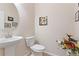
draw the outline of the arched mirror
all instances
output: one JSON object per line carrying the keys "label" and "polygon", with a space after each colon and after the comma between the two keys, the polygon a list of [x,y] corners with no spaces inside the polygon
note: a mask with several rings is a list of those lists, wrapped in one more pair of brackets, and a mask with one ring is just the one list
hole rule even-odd
{"label": "arched mirror", "polygon": [[[13,31],[15,31],[17,28],[19,21],[19,15],[17,10],[14,4],[12,3],[0,3],[0,33],[1,37],[3,34],[3,36],[7,35],[9,36],[9,34],[12,35]],[[5,34],[6,35],[4,35],[4,34]]]}

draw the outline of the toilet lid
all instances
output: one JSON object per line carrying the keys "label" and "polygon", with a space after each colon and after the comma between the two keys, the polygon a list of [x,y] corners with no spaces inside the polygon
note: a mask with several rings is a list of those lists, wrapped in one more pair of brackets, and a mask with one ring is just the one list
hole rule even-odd
{"label": "toilet lid", "polygon": [[32,46],[31,49],[36,52],[40,52],[46,49],[45,48],[44,46],[39,44],[36,44]]}

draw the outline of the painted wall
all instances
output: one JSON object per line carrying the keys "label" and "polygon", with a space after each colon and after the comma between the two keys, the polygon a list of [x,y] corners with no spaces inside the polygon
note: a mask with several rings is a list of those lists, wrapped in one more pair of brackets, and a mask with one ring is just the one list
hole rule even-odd
{"label": "painted wall", "polygon": [[[18,35],[26,37],[26,36],[30,36],[35,34],[35,27],[34,24],[35,24],[34,20],[35,22],[34,17],[34,4],[32,4],[28,3],[30,4],[26,3],[24,4],[15,4],[16,7],[19,13],[19,24],[16,30],[15,29],[15,34],[13,35]],[[16,55],[21,55],[21,56],[27,53],[28,55],[29,52],[29,50],[26,46],[26,44],[23,38],[22,40],[18,45],[17,43],[16,51]]]}
{"label": "painted wall", "polygon": [[[64,35],[67,33],[74,33],[74,4],[70,4],[66,3],[67,4],[54,4],[56,3],[52,4],[44,4],[40,3],[42,4],[35,4],[35,30],[36,38],[39,42],[40,43],[44,45],[46,47],[47,51],[48,51],[54,54],[59,55],[65,55],[65,50],[64,52],[61,48],[60,50],[59,47],[57,45],[56,40],[62,40]],[[39,17],[41,16],[48,16],[48,25],[46,26],[39,26]]]}
{"label": "painted wall", "polygon": [[34,35],[35,30],[34,21],[34,4],[32,4],[28,3],[30,4],[26,3],[24,4],[15,4],[16,7],[19,13],[20,20],[19,18],[20,22],[19,20],[19,25],[16,31],[16,35],[28,36],[33,35]]}

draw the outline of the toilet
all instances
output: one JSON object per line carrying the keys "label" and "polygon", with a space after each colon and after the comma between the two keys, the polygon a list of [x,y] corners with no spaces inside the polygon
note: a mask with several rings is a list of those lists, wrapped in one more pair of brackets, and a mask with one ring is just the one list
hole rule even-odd
{"label": "toilet", "polygon": [[45,46],[44,46],[40,44],[36,43],[35,37],[33,36],[29,36],[31,37],[26,37],[26,43],[29,48],[30,46],[30,48],[32,52],[31,56],[32,55],[36,55],[35,56],[37,55],[38,56],[43,56],[44,50],[45,52]]}

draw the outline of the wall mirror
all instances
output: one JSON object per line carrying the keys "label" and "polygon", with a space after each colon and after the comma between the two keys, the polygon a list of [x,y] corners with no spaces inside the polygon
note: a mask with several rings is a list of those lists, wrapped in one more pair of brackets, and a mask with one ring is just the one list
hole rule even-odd
{"label": "wall mirror", "polygon": [[7,32],[14,32],[12,31],[16,30],[17,27],[19,23],[19,16],[16,6],[12,3],[0,3],[0,33]]}

